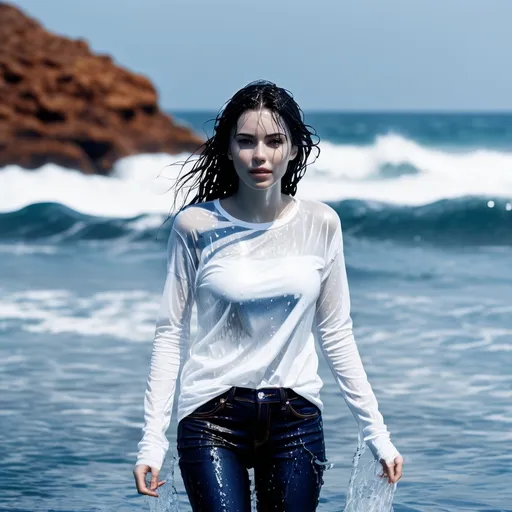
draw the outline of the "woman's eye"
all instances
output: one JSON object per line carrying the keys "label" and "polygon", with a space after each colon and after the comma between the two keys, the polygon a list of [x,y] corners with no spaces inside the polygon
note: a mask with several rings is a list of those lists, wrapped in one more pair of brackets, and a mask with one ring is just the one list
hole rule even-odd
{"label": "woman's eye", "polygon": [[[251,144],[252,142],[252,140],[245,138],[240,138],[242,139],[237,139],[238,143],[242,145]],[[274,145],[279,145],[283,143],[281,139],[273,139],[269,141],[269,144]]]}

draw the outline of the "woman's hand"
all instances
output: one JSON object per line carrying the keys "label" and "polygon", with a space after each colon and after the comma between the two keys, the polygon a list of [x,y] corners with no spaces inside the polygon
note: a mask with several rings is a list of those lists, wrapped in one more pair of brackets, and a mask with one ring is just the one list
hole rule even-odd
{"label": "woman's hand", "polygon": [[[157,497],[156,489],[163,485],[166,481],[158,481],[159,471],[157,468],[151,467],[147,465],[142,464],[136,465],[133,471],[138,492],[140,494]],[[146,476],[149,471],[151,475],[150,487],[148,489],[146,482]]]}
{"label": "woman's hand", "polygon": [[380,461],[383,467],[384,473],[380,476],[387,477],[390,484],[395,483],[402,477],[402,473],[403,459],[401,455],[397,455],[392,463],[386,463],[382,458]]}

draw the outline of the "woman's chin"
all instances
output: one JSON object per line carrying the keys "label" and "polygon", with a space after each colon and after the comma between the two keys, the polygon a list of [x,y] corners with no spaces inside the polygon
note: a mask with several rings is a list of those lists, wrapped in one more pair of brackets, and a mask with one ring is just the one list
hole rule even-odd
{"label": "woman's chin", "polygon": [[245,180],[245,184],[249,187],[255,190],[259,190],[269,188],[277,184],[274,175],[270,174],[270,175],[262,177],[262,176],[255,177],[249,176],[247,180]]}

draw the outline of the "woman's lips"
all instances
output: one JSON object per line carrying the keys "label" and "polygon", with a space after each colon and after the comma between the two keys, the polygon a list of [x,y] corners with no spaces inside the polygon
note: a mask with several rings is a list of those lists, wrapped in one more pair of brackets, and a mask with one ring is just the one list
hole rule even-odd
{"label": "woman's lips", "polygon": [[254,169],[250,171],[250,174],[255,178],[253,179],[265,181],[268,176],[272,175],[272,172],[266,169]]}
{"label": "woman's lips", "polygon": [[271,171],[265,168],[258,168],[250,171],[251,174],[271,174]]}

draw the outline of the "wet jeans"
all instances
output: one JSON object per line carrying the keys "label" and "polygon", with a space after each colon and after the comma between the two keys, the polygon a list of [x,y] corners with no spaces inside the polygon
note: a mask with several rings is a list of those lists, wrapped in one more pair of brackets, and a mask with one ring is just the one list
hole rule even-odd
{"label": "wet jeans", "polygon": [[320,409],[288,388],[267,388],[255,390],[249,388],[233,387],[228,391],[211,400],[180,421],[177,442],[179,465],[188,496],[194,512],[251,512],[251,495],[248,468],[254,467],[254,473],[257,510],[261,512],[314,512],[317,506],[326,463],[322,420]]}

